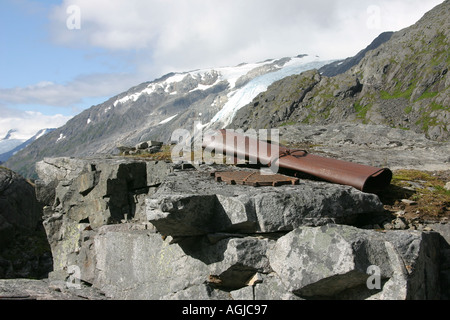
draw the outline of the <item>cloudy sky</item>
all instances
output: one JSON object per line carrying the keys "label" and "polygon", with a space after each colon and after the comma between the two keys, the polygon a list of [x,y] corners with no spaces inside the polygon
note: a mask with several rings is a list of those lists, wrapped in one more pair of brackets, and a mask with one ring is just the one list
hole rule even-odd
{"label": "cloudy sky", "polygon": [[320,56],[323,60],[344,58],[355,55],[382,32],[399,30],[413,24],[442,0],[234,0],[52,0],[48,1],[26,0],[0,0],[0,138],[10,129],[16,127],[27,128],[31,132],[44,127],[54,127],[62,125],[71,117],[92,106],[145,81],[150,81],[172,71],[188,71],[193,69],[236,65],[242,62],[252,62],[306,53]]}

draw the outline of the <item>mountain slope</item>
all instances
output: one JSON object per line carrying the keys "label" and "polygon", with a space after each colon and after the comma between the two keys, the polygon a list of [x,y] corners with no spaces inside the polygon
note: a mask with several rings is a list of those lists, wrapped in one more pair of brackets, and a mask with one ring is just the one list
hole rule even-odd
{"label": "mountain slope", "polygon": [[118,145],[133,145],[146,140],[159,140],[169,143],[173,130],[182,128],[193,131],[195,121],[200,121],[206,126],[212,128],[224,127],[230,123],[236,111],[251,101],[258,94],[266,90],[270,84],[287,76],[315,68],[319,68],[328,63],[319,60],[318,58],[303,55],[292,58],[272,59],[257,63],[179,73],[172,73],[150,82],[143,83],[120,94],[99,105],[91,107],[70,120],[62,127],[39,139],[14,156],[5,165],[27,177],[34,176],[34,163],[46,157],[71,156],[85,156],[101,153],[113,153]]}
{"label": "mountain slope", "polygon": [[238,112],[230,128],[267,128],[296,123],[317,124],[335,123],[345,121],[375,124],[382,124],[426,133],[430,139],[445,140],[449,138],[450,118],[450,78],[448,72],[450,61],[449,55],[450,17],[450,1],[447,0],[430,11],[414,25],[394,33],[390,39],[374,50],[369,50],[359,63],[344,73],[331,77],[326,76],[317,71],[310,71],[283,79],[275,83]]}
{"label": "mountain slope", "polygon": [[[1,153],[0,154],[0,163],[7,161],[10,158],[15,154],[20,151],[24,149],[33,142],[48,133],[56,129],[40,129],[34,136],[29,139],[25,141],[23,140],[19,140],[15,139],[14,141],[18,141],[19,143],[16,147],[16,143],[15,143],[13,148],[5,152]],[[4,141],[0,141],[1,144]]]}
{"label": "mountain slope", "polygon": [[350,57],[344,60],[340,60],[329,64],[319,69],[320,74],[328,77],[332,77],[346,72],[353,67],[359,63],[363,59],[367,52],[375,49],[390,39],[394,33],[392,32],[384,32],[377,37],[369,46],[362,50],[357,54],[353,57]]}
{"label": "mountain slope", "polygon": [[[0,139],[0,155],[9,151],[15,148],[26,141],[27,140],[16,136],[14,133],[18,131],[14,129],[10,129],[3,138]],[[0,158],[0,162],[2,161]]]}

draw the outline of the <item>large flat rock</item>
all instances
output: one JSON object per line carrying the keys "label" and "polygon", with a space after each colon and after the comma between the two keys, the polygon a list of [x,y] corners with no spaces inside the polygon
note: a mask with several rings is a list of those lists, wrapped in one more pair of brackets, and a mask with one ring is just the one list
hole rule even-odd
{"label": "large flat rock", "polygon": [[387,167],[392,170],[401,169],[414,169],[434,171],[445,170],[450,170],[450,142],[438,142],[427,139],[424,134],[420,134],[412,131],[393,128],[383,125],[365,125],[353,123],[339,123],[326,125],[294,125],[280,128],[280,142],[292,146],[297,146],[308,149],[311,153],[377,167]]}
{"label": "large flat rock", "polygon": [[371,212],[378,212],[383,210],[383,206],[377,195],[360,192],[352,187],[323,182],[307,180],[301,180],[298,185],[287,185],[275,187],[255,187],[243,185],[229,185],[223,182],[216,182],[207,171],[184,171],[176,172],[170,176],[161,184],[156,193],[147,198],[147,218],[163,235],[180,236],[192,236],[218,232],[266,233],[272,232],[289,231],[302,225],[317,226],[332,222],[337,223],[351,223],[360,215]]}

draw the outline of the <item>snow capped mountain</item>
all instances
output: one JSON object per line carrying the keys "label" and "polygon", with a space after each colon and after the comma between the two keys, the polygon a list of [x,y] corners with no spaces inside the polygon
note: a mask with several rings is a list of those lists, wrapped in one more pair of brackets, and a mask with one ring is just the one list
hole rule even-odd
{"label": "snow capped mountain", "polygon": [[[158,81],[152,82],[145,86],[124,95],[119,95],[112,104],[106,107],[103,111],[106,113],[114,108],[137,102],[141,98],[161,94],[176,95],[208,90],[222,83],[228,83],[226,96],[214,101],[210,106],[214,109],[220,109],[204,126],[226,126],[231,122],[236,111],[252,101],[258,94],[266,90],[270,84],[285,77],[308,70],[322,67],[330,61],[322,61],[317,57],[300,55],[292,58],[270,59],[262,62],[249,64],[244,63],[234,67],[223,67],[212,69],[197,70],[188,72],[171,74]],[[179,112],[159,121],[158,125],[167,123],[176,118]],[[88,119],[86,123],[91,123],[92,119]]]}
{"label": "snow capped mountain", "polygon": [[14,134],[18,131],[14,129],[10,129],[4,138],[0,140],[0,163],[7,161],[13,155],[23,149],[36,140],[55,129],[42,129],[38,131],[35,135],[28,139],[14,139]]}
{"label": "snow capped mountain", "polygon": [[224,128],[231,123],[237,111],[249,103],[259,94],[267,89],[274,82],[294,74],[298,74],[304,71],[321,67],[328,62],[321,61],[317,58],[301,57],[302,56],[284,60],[288,62],[281,64],[275,64],[273,71],[261,75],[251,80],[241,88],[235,88],[228,93],[229,100],[217,114],[211,120],[210,124],[220,123]]}
{"label": "snow capped mountain", "polygon": [[179,73],[171,73],[153,81],[142,83],[97,105],[86,110],[69,120],[66,124],[43,137],[12,158],[6,165],[13,169],[17,168],[22,174],[30,176],[34,173],[34,163],[45,157],[74,156],[87,156],[100,153],[107,154],[115,153],[119,145],[134,145],[141,141],[152,140],[170,142],[172,134],[176,129],[184,129],[194,131],[195,122],[201,122],[201,127],[205,129],[225,128],[230,123],[238,110],[251,102],[259,94],[263,92],[274,82],[290,75],[297,74],[310,69],[318,69],[330,62],[322,61],[317,57],[301,55],[300,56],[268,60],[256,63],[243,63],[233,67],[210,68]]}

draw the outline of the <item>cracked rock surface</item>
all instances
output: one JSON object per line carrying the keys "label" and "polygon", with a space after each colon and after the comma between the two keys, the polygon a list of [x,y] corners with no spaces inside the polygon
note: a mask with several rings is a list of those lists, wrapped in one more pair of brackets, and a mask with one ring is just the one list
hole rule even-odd
{"label": "cracked rock surface", "polygon": [[[216,182],[210,172],[233,170],[256,170],[222,165],[183,166],[162,162],[116,158],[90,158],[77,160],[53,159],[40,164],[41,181],[37,183],[38,197],[44,207],[44,224],[53,257],[53,270],[46,281],[32,284],[45,291],[40,294],[35,292],[27,297],[47,299],[59,298],[64,299],[270,299],[438,299],[446,293],[442,289],[441,254],[447,243],[439,233],[408,230],[365,230],[353,226],[359,218],[383,212],[383,205],[377,195],[361,192],[351,187],[301,178],[299,184],[274,187],[256,187]],[[22,289],[12,290],[10,284],[2,282],[6,296],[26,297]],[[71,285],[75,279],[86,291],[74,291]]]}

